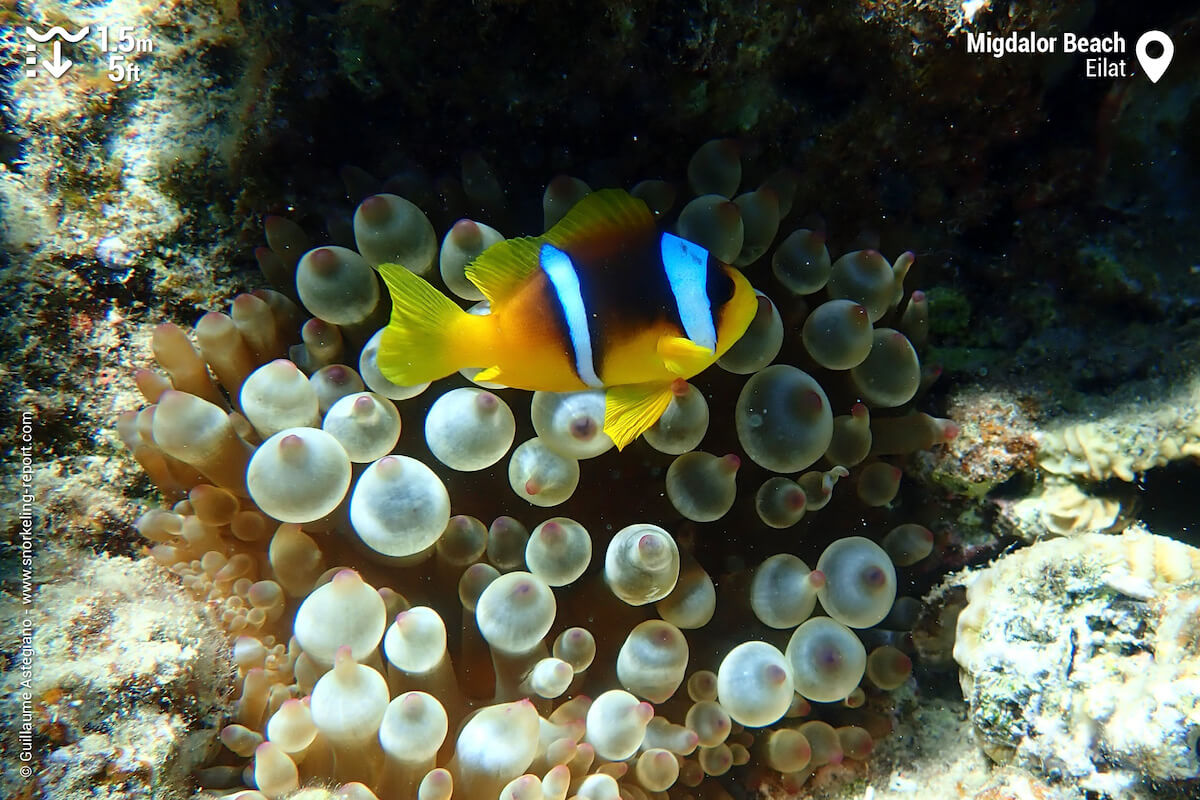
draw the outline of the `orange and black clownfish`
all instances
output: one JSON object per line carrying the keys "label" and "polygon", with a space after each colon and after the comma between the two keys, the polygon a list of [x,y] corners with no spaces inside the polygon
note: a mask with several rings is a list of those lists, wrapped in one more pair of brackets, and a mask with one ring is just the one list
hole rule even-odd
{"label": "orange and black clownfish", "polygon": [[669,404],[674,380],[690,378],[710,366],[742,336],[757,311],[757,297],[741,272],[714,259],[704,248],[658,229],[646,203],[620,190],[601,190],[586,196],[543,236],[509,239],[495,244],[466,267],[466,275],[490,303],[490,314],[470,315],[434,287],[400,265],[384,264],[378,268],[390,291],[393,305],[390,322],[382,335],[377,361],[383,376],[400,385],[429,382],[470,366],[484,368],[474,379],[522,389],[555,392],[606,389],[605,431],[621,449],[657,421]]}

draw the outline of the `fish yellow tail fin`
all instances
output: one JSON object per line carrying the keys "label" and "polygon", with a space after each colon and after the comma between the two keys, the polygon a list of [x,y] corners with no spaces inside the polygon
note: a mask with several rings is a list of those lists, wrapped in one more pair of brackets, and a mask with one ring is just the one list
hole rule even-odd
{"label": "fish yellow tail fin", "polygon": [[389,290],[392,302],[391,319],[381,338],[377,364],[384,377],[397,384],[408,386],[436,380],[472,364],[469,356],[476,332],[470,323],[484,319],[471,316],[426,281],[403,267],[395,264],[381,264],[377,268]]}

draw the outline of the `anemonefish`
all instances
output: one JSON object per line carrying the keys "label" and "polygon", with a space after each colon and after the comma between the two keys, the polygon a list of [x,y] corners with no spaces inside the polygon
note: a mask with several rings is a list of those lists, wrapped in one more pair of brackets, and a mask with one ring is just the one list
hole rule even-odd
{"label": "anemonefish", "polygon": [[377,361],[381,373],[396,384],[411,385],[435,380],[467,367],[484,368],[474,378],[519,389],[564,392],[604,389],[606,393],[604,430],[621,449],[655,423],[669,405],[674,380],[690,378],[710,366],[742,336],[757,311],[757,295],[739,270],[715,260],[705,249],[670,233],[660,232],[646,203],[620,190],[601,190],[586,196],[543,236],[509,239],[493,245],[466,267],[466,275],[490,303],[490,314],[470,315],[434,287],[399,264],[383,264],[378,268],[392,296],[392,316],[381,338]]}

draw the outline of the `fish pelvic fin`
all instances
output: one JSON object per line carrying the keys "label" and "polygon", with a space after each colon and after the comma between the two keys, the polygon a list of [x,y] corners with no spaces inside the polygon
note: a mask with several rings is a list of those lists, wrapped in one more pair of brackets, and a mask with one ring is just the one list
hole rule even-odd
{"label": "fish pelvic fin", "polygon": [[377,268],[391,294],[392,306],[391,318],[381,337],[377,365],[384,377],[396,384],[407,386],[433,381],[470,365],[468,356],[470,352],[471,324],[487,318],[474,318],[422,278],[400,265],[382,264]]}
{"label": "fish pelvic fin", "polygon": [[619,451],[633,441],[655,423],[666,410],[673,396],[670,383],[650,382],[609,387],[606,393],[604,431],[613,441]]}
{"label": "fish pelvic fin", "polygon": [[713,350],[698,344],[684,337],[665,335],[659,338],[656,347],[657,352],[667,370],[676,376],[687,378],[697,374],[705,369],[715,361],[715,354]]}

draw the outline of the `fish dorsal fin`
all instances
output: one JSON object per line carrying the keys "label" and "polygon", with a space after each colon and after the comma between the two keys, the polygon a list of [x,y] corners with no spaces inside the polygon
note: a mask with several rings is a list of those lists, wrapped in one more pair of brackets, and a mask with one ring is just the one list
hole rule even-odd
{"label": "fish dorsal fin", "polygon": [[587,195],[569,210],[565,216],[543,236],[546,241],[568,252],[575,248],[585,247],[589,241],[611,241],[639,234],[652,235],[656,230],[654,217],[645,202],[619,189],[603,189]]}
{"label": "fish dorsal fin", "polygon": [[712,364],[715,359],[715,352],[684,337],[664,335],[657,342],[656,350],[668,371],[680,377],[686,378],[697,374]]}
{"label": "fish dorsal fin", "polygon": [[603,430],[613,441],[620,451],[658,421],[667,408],[673,396],[670,383],[652,382],[614,386],[607,389],[604,426]]}
{"label": "fish dorsal fin", "polygon": [[466,276],[484,295],[493,305],[508,296],[532,274],[539,268],[539,249],[543,239],[539,237],[523,237],[503,240],[488,248],[465,268]]}

